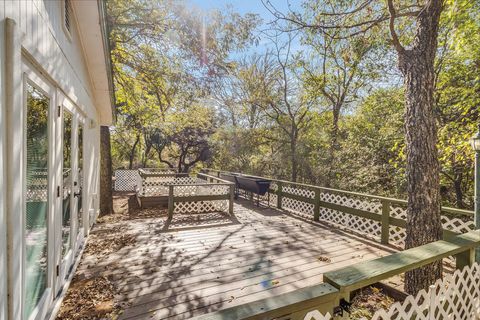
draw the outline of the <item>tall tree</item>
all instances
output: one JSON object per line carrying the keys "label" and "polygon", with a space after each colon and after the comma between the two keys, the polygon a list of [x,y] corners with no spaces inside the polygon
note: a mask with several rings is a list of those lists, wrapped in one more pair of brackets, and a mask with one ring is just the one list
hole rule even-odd
{"label": "tall tree", "polygon": [[328,38],[319,38],[316,33],[309,29],[305,29],[303,35],[303,43],[308,46],[309,52],[302,61],[304,76],[303,80],[310,98],[315,99],[319,105],[324,106],[331,112],[330,144],[326,163],[327,169],[326,178],[321,180],[325,186],[330,187],[336,180],[337,163],[336,154],[339,150],[339,122],[341,114],[348,106],[357,101],[361,91],[368,91],[378,77],[378,70],[382,70],[376,61],[382,61],[372,54],[377,43],[367,37],[357,37],[353,39],[343,39],[334,37]]}
{"label": "tall tree", "polygon": [[300,135],[304,131],[310,120],[309,113],[312,107],[312,101],[307,99],[304,90],[299,86],[300,80],[297,72],[298,66],[291,50],[293,37],[289,35],[284,39],[280,39],[278,34],[269,36],[274,48],[261,55],[253,55],[240,66],[238,74],[239,86],[243,87],[241,101],[247,106],[248,114],[246,123],[253,129],[260,121],[266,124],[273,124],[280,133],[278,138],[282,145],[288,146],[287,155],[290,161],[290,177],[291,181],[297,181],[299,168],[298,152]]}
{"label": "tall tree", "polygon": [[112,194],[113,190],[112,181],[112,165],[111,154],[110,135],[110,131],[108,126],[100,126],[100,165],[101,163],[100,172],[100,215],[107,215],[113,213],[113,198]]}
{"label": "tall tree", "polygon": [[[357,35],[378,31],[379,27],[386,24],[385,28],[389,31],[391,43],[397,54],[399,71],[403,74],[405,89],[405,133],[407,160],[406,168],[408,199],[406,249],[442,239],[442,228],[440,216],[440,198],[439,167],[437,147],[437,130],[434,111],[434,66],[440,15],[443,9],[443,0],[427,0],[420,3],[412,3],[405,1],[394,4],[393,0],[387,0],[386,5],[375,0],[342,2],[312,0],[305,3],[307,17],[295,12],[283,13],[275,9],[268,0],[265,4],[278,19],[285,21],[297,28],[307,28],[318,31],[319,36],[326,38],[338,38],[337,30],[347,30],[347,34],[341,33],[340,38],[351,38]],[[420,290],[426,288],[442,275],[442,263],[440,261],[406,273],[405,290],[413,295]],[[399,28],[405,33],[401,38],[397,32]]]}
{"label": "tall tree", "polygon": [[[169,120],[173,115],[195,109],[198,104],[207,104],[216,80],[227,74],[232,67],[229,54],[237,50],[241,51],[254,41],[253,31],[260,20],[256,14],[241,15],[234,12],[202,12],[189,10],[184,2],[165,0],[152,1],[144,0],[113,0],[108,2],[109,16],[111,27],[112,56],[117,100],[118,120],[112,135],[115,148],[118,155],[123,155],[130,168],[139,165],[177,164],[177,152],[172,152],[175,137],[181,140],[180,132],[176,131],[176,136],[171,134]],[[211,155],[202,148],[189,147],[180,164],[183,170],[194,165],[189,159],[194,151],[198,153],[194,159],[205,160],[206,155]],[[190,132],[201,132],[194,122]],[[162,147],[166,137],[168,142],[168,148]],[[157,156],[152,157],[156,150]]]}
{"label": "tall tree", "polygon": [[[406,105],[405,123],[407,164],[406,170],[407,178],[408,205],[407,209],[406,248],[410,248],[438,240],[442,238],[442,226],[440,214],[440,183],[437,145],[437,129],[435,120],[434,107],[435,76],[434,69],[435,56],[437,49],[437,39],[439,22],[443,4],[441,0],[431,0],[426,3],[420,12],[416,13],[416,29],[413,41],[410,48],[406,49],[402,44],[395,29],[395,21],[397,17],[397,11],[392,0],[388,0],[388,9],[390,14],[389,27],[393,45],[398,54],[398,66],[404,77]],[[420,290],[426,288],[442,275],[442,260],[427,266],[410,271],[405,276],[405,289],[408,293],[415,294]]]}

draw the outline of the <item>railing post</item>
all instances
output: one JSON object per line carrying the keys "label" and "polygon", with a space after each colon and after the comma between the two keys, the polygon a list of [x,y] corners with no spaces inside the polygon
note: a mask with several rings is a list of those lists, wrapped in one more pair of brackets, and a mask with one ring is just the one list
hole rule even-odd
{"label": "railing post", "polygon": [[438,305],[436,299],[436,286],[434,285],[430,285],[429,288],[428,293],[430,297],[429,311],[428,318],[428,319],[433,320],[437,319],[435,316],[435,311]]}
{"label": "railing post", "polygon": [[277,181],[277,208],[280,209],[282,208],[282,185],[283,185],[281,181]]}
{"label": "railing post", "polygon": [[386,200],[382,200],[381,202],[382,206],[381,227],[381,243],[384,244],[388,244],[389,242],[389,227],[390,207],[390,202]]}
{"label": "railing post", "polygon": [[234,190],[235,186],[234,185],[230,185],[230,191],[229,208],[229,212],[232,216],[234,212]]}
{"label": "railing post", "polygon": [[456,268],[461,270],[465,267],[467,266],[471,266],[475,261],[475,249],[472,248],[458,254],[454,256],[455,258],[456,264]]}
{"label": "railing post", "polygon": [[174,208],[174,187],[173,185],[169,185],[169,189],[168,206],[168,218],[172,220]]}
{"label": "railing post", "polygon": [[320,209],[320,197],[321,191],[319,188],[315,188],[314,191],[315,191],[314,206],[314,221],[319,221]]}

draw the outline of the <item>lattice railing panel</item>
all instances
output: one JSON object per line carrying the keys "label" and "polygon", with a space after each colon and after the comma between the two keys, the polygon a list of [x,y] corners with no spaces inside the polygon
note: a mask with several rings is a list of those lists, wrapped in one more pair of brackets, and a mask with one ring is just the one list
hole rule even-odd
{"label": "lattice railing panel", "polygon": [[179,202],[174,204],[174,213],[199,213],[218,212],[227,211],[229,205],[228,200],[213,200],[211,201],[201,201],[183,202]]}
{"label": "lattice railing panel", "polygon": [[227,185],[210,184],[212,185],[182,185],[174,186],[174,196],[183,196],[204,195],[227,195],[230,191],[230,187]]}
{"label": "lattice railing panel", "polygon": [[328,320],[333,319],[331,315],[328,313],[325,315],[321,314],[318,310],[314,310],[309,312],[305,315],[304,320]]}
{"label": "lattice railing panel", "polygon": [[295,195],[301,196],[312,199],[315,197],[315,192],[312,190],[295,186],[296,185],[287,185],[282,187],[282,192],[289,193]]}
{"label": "lattice railing panel", "polygon": [[[404,248],[405,242],[406,233],[404,228],[390,225],[389,228],[389,242],[397,247]],[[394,203],[390,205],[390,217],[399,219],[406,220],[407,214],[406,209],[404,205]]]}
{"label": "lattice railing panel", "polygon": [[349,214],[335,210],[324,208],[320,208],[320,212],[319,219],[333,224],[341,227],[353,230],[378,241],[381,236],[381,223],[376,221]]}
{"label": "lattice railing panel", "polygon": [[136,188],[139,186],[140,176],[137,170],[115,170],[115,179],[114,190],[117,191],[136,191]]}
{"label": "lattice railing panel", "polygon": [[[444,278],[439,280],[427,290],[422,290],[415,296],[410,295],[402,302],[397,302],[391,305],[388,310],[382,309],[377,310],[371,319],[374,320],[431,320],[435,319],[450,320],[469,320],[480,319],[480,265],[475,262],[472,266],[468,266],[461,270],[457,270],[452,274],[445,275]],[[328,320],[332,319],[329,314],[323,315],[317,310],[309,311],[305,316],[303,320]]]}
{"label": "lattice railing panel", "polygon": [[[373,220],[345,213],[345,212],[324,208],[320,208],[320,219],[348,229],[354,230],[367,236],[374,239],[379,240],[381,236],[381,223]],[[350,196],[326,192],[322,192],[320,195],[320,200],[324,202],[336,204],[377,214],[381,214],[382,208],[381,202],[370,199],[362,199],[359,197]]]}
{"label": "lattice railing panel", "polygon": [[314,210],[314,205],[306,202],[293,199],[285,197],[282,197],[282,208],[285,210],[295,213],[305,215],[309,217],[313,218]]}
{"label": "lattice railing panel", "polygon": [[443,228],[454,232],[460,233],[464,233],[475,230],[475,225],[473,219],[469,219],[466,221],[464,221],[458,218],[453,217],[453,218],[442,215],[441,219],[442,221]]}
{"label": "lattice railing panel", "polygon": [[[442,224],[444,229],[459,233],[465,233],[474,230],[475,226],[472,218],[466,221],[465,221],[455,217],[448,217],[443,214],[441,218],[442,220]],[[400,247],[404,247],[406,234],[405,229],[400,227],[394,226],[390,226],[389,230],[390,234],[389,240],[393,244]],[[406,205],[404,204],[393,203],[390,207],[390,216],[399,219],[406,220],[407,214]]]}
{"label": "lattice railing panel", "polygon": [[[185,177],[150,177],[146,178],[142,181],[140,193],[141,195],[145,196],[168,195],[169,191],[169,185],[180,184],[191,184],[193,185],[200,181],[196,178],[187,176]],[[184,195],[189,195],[188,189],[191,191],[196,189],[192,187],[189,188],[191,186],[186,186]]]}
{"label": "lattice railing panel", "polygon": [[356,197],[355,196],[339,194],[326,192],[321,192],[320,197],[321,201],[332,203],[344,206],[361,210],[367,211],[378,214],[381,214],[382,209],[382,205],[380,201],[373,199],[362,199],[360,196]]}
{"label": "lattice railing panel", "polygon": [[408,296],[403,303],[398,302],[393,304],[388,310],[380,310],[375,313],[372,319],[377,320],[397,319],[399,320],[422,319],[428,320],[433,319],[465,320],[476,319],[480,319],[480,267],[477,263],[470,267],[466,267],[462,270],[457,270],[452,274],[445,275],[443,280],[438,280],[428,291],[422,290],[415,296]]}

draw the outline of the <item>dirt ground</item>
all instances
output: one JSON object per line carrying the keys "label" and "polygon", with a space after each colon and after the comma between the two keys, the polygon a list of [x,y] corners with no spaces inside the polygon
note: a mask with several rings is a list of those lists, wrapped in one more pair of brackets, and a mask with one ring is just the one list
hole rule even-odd
{"label": "dirt ground", "polygon": [[371,319],[376,311],[380,309],[388,310],[395,301],[393,298],[388,296],[382,289],[375,287],[370,287],[363,289],[352,299],[351,312],[350,319]]}

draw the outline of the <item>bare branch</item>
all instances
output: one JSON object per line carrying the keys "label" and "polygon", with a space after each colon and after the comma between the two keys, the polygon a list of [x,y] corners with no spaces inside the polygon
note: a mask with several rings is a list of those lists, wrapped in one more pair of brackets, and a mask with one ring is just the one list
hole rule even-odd
{"label": "bare branch", "polygon": [[405,49],[401,44],[397,34],[395,30],[395,25],[394,25],[396,17],[396,12],[394,7],[393,0],[387,0],[388,9],[390,14],[389,21],[389,28],[392,39],[392,42],[399,55],[403,55],[405,51]]}

